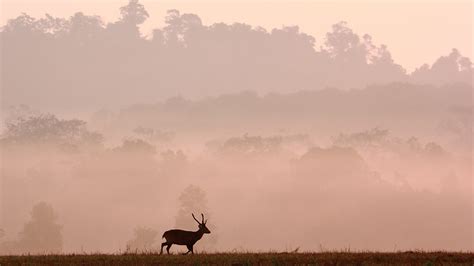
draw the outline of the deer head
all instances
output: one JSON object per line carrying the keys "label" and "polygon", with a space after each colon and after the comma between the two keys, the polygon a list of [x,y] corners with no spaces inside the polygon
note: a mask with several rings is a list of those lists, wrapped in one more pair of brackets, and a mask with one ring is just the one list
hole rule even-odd
{"label": "deer head", "polygon": [[198,223],[199,227],[199,231],[200,231],[205,234],[209,234],[211,233],[209,229],[206,226],[207,220],[208,219],[204,220],[204,216],[201,212],[202,220],[200,223],[195,217],[193,213],[192,216],[197,223]]}

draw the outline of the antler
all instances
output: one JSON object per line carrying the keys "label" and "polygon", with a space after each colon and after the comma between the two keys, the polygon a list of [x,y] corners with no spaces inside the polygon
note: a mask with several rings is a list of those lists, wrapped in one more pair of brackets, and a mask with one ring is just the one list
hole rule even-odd
{"label": "antler", "polygon": [[202,223],[205,224],[207,223],[208,219],[204,219],[204,215],[201,213],[202,219]]}
{"label": "antler", "polygon": [[200,224],[201,224],[195,217],[193,213],[192,212],[192,216],[197,223]]}

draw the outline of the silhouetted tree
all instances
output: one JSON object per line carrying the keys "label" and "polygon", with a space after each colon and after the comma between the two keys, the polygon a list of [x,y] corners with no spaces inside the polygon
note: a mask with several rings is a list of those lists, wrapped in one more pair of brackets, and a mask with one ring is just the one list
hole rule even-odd
{"label": "silhouetted tree", "polygon": [[128,5],[124,6],[120,8],[120,12],[121,16],[120,20],[114,23],[109,23],[107,26],[107,33],[111,39],[119,43],[115,45],[118,49],[117,48],[117,52],[122,52],[121,54],[123,57],[123,52],[128,53],[132,48],[137,46],[140,40],[140,34],[138,26],[144,22],[145,22],[149,15],[142,4],[140,4],[138,0],[130,0]]}
{"label": "silhouetted tree", "polygon": [[17,123],[26,118],[32,117],[34,116],[38,116],[39,111],[32,109],[30,106],[22,104],[20,105],[10,106],[6,108],[2,114],[2,120],[3,120],[5,124],[13,124]]}
{"label": "silhouetted tree", "polygon": [[174,10],[168,10],[165,20],[166,25],[163,29],[165,34],[168,46],[176,46],[176,48],[181,47],[182,44],[189,48],[195,48],[196,46],[200,46],[206,36],[205,32],[206,28],[202,24],[200,17],[194,14],[181,14],[178,10],[172,9]]}
{"label": "silhouetted tree", "polygon": [[172,132],[157,130],[152,128],[142,127],[140,126],[133,130],[133,132],[151,142],[159,141],[160,142],[165,142],[169,141],[173,138],[173,134]]}
{"label": "silhouetted tree", "polygon": [[177,215],[176,220],[176,227],[181,228],[195,228],[195,223],[193,219],[189,219],[191,213],[203,213],[207,218],[208,216],[207,199],[206,194],[200,187],[192,185],[186,187],[179,197],[180,208]]}
{"label": "silhouetted tree", "polygon": [[457,149],[469,153],[472,151],[474,135],[472,115],[473,108],[468,106],[455,106],[450,108],[448,118],[441,121],[439,127],[442,132],[451,135],[451,139],[452,145]]}
{"label": "silhouetted tree", "polygon": [[104,29],[104,23],[101,18],[102,17],[96,16],[86,16],[81,12],[77,12],[70,18],[69,23],[69,38],[74,42],[73,45],[83,45],[92,41],[99,39],[103,33]]}
{"label": "silhouetted tree", "polygon": [[135,25],[139,25],[146,21],[146,20],[149,16],[148,12],[147,12],[142,4],[140,4],[138,0],[130,0],[127,6],[124,6],[120,8],[121,18],[122,21]]}
{"label": "silhouetted tree", "polygon": [[[386,45],[376,46],[368,34],[360,36],[350,28],[346,22],[336,23],[322,41],[319,50],[314,37],[304,33],[296,26],[268,30],[243,23],[204,25],[198,15],[169,10],[165,18],[165,27],[154,30],[152,38],[148,39],[141,35],[138,27],[149,17],[145,7],[136,0],[132,0],[120,9],[120,20],[105,25],[99,16],[88,16],[78,12],[68,19],[54,17],[50,15],[37,19],[25,14],[8,21],[1,31],[3,63],[1,74],[4,79],[3,94],[6,104],[39,104],[34,100],[42,97],[41,107],[68,108],[98,107],[107,104],[121,105],[158,97],[169,97],[175,95],[177,91],[187,96],[213,95],[246,90],[285,92],[301,89],[319,89],[327,87],[350,88],[360,88],[373,83],[410,82],[434,84],[457,83],[472,84],[472,62],[454,49],[449,56],[439,58],[432,66],[424,65],[410,75],[394,61]],[[55,95],[48,98],[43,95]]]}
{"label": "silhouetted tree", "polygon": [[366,131],[349,134],[341,134],[333,140],[334,145],[341,146],[345,146],[361,148],[365,149],[368,148],[380,148],[380,146],[385,144],[389,141],[388,139],[389,131],[384,129],[377,128],[373,128],[373,129]]}
{"label": "silhouetted tree", "polygon": [[16,18],[8,20],[6,25],[3,28],[3,29],[2,33],[6,33],[27,34],[32,34],[35,29],[36,19],[32,17],[25,13],[22,13],[21,15]]}
{"label": "silhouetted tree", "polygon": [[366,34],[361,37],[355,33],[348,27],[347,22],[343,21],[333,25],[332,32],[326,33],[325,49],[333,60],[332,65],[330,62],[329,67],[334,67],[331,71],[332,78],[331,85],[339,87],[358,87],[364,84],[371,83],[387,83],[396,81],[400,82],[406,80],[406,72],[402,67],[394,62],[390,53],[385,45],[378,47],[373,44],[371,35]]}
{"label": "silhouetted tree", "polygon": [[331,56],[337,59],[350,61],[350,63],[358,64],[362,64],[366,63],[367,48],[362,41],[361,43],[360,37],[356,34],[350,29],[345,21],[340,22],[332,26],[332,32],[328,32],[326,35],[326,40],[325,44]]}
{"label": "silhouetted tree", "polygon": [[139,139],[125,139],[122,144],[121,146],[114,148],[114,152],[118,152],[136,154],[142,154],[148,156],[148,155],[152,155],[156,153],[156,150],[154,146],[143,140]]}
{"label": "silhouetted tree", "polygon": [[61,230],[62,226],[56,223],[57,216],[51,205],[41,201],[32,208],[31,216],[31,220],[24,225],[23,229],[20,233],[20,237],[18,243],[19,248],[24,252],[33,253],[59,253],[62,251],[63,241]]}
{"label": "silhouetted tree", "polygon": [[431,67],[427,64],[425,64],[415,70],[412,74],[412,81],[420,83],[428,83],[441,85],[449,83],[461,82],[472,85],[473,79],[472,73],[473,73],[472,63],[470,59],[461,55],[457,49],[452,49],[451,53],[447,56],[442,56],[435,61]]}
{"label": "silhouetted tree", "polygon": [[237,137],[231,138],[227,140],[218,148],[218,152],[222,154],[229,155],[247,156],[252,155],[260,155],[273,153],[278,152],[284,139],[280,136],[271,137],[251,136],[246,134],[242,137]]}
{"label": "silhouetted tree", "polygon": [[[326,185],[333,185],[337,184],[343,188],[354,186],[363,186],[373,179],[373,173],[371,173],[364,159],[359,155],[355,149],[348,147],[341,147],[333,146],[328,148],[312,147],[298,159],[293,162],[295,175],[303,179],[308,178],[317,180],[318,184],[324,187]],[[307,183],[299,180],[297,182],[303,184]]]}
{"label": "silhouetted tree", "polygon": [[447,153],[442,146],[434,142],[429,142],[425,144],[421,143],[418,138],[412,137],[405,140],[403,139],[390,136],[389,131],[383,129],[375,128],[370,130],[348,134],[341,134],[337,137],[333,139],[333,144],[339,146],[353,148],[362,153],[381,156],[389,154],[394,155],[398,158],[401,158],[409,161],[415,158],[433,159],[438,158],[442,158],[446,159]]}
{"label": "silhouetted tree", "polygon": [[77,119],[67,120],[59,119],[53,115],[47,114],[42,114],[35,116],[31,116],[27,118],[22,117],[12,122],[7,122],[5,131],[3,134],[1,141],[8,144],[19,143],[37,143],[46,144],[50,143],[57,144],[66,144],[70,145],[91,144],[96,145],[102,143],[102,136],[98,133],[87,130],[86,122]]}

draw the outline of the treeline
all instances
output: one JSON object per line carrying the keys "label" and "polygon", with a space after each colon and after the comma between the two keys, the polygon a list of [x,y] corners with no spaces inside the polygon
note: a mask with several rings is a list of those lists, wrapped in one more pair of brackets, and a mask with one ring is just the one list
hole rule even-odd
{"label": "treeline", "polygon": [[148,101],[165,97],[180,95],[188,97],[209,96],[246,90],[254,90],[258,92],[287,92],[304,89],[322,89],[327,87],[348,88],[362,88],[369,84],[397,82],[426,83],[439,85],[449,83],[472,83],[472,65],[470,59],[463,56],[455,49],[430,65],[422,65],[412,73],[408,73],[402,66],[394,62],[386,45],[376,46],[368,34],[361,36],[351,30],[346,22],[336,23],[325,37],[317,40],[313,37],[300,31],[297,26],[274,29],[270,31],[242,23],[204,25],[197,14],[181,14],[178,10],[169,10],[163,28],[155,29],[150,36],[142,36],[138,28],[149,16],[145,8],[136,0],[132,0],[120,10],[121,16],[118,21],[105,23],[100,16],[88,15],[79,12],[68,18],[59,18],[48,15],[38,19],[25,14],[10,20],[3,27],[0,34],[2,45],[2,66],[1,70],[3,99],[5,104],[28,104],[33,106],[72,110],[102,107]]}
{"label": "treeline", "polygon": [[431,136],[430,139],[438,141],[442,139],[448,140],[451,149],[460,149],[469,153],[472,146],[472,86],[460,84],[440,86],[394,83],[388,85],[372,86],[362,90],[354,90],[326,89],[314,91],[301,91],[283,94],[275,93],[263,95],[250,91],[211,97],[200,100],[193,100],[183,97],[175,97],[149,104],[137,104],[124,107],[120,111],[102,110],[94,113],[91,118],[91,125],[110,137],[115,132],[142,132],[141,137],[158,139],[177,140],[192,136],[199,137],[198,141],[204,141],[223,136],[230,137],[247,133],[268,135],[277,134],[308,134],[320,137],[331,137],[338,133],[377,127],[385,128],[404,136]]}

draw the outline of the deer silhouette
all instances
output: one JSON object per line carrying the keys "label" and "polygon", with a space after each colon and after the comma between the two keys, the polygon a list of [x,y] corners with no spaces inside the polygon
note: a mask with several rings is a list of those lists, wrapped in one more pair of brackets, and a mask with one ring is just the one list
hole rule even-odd
{"label": "deer silhouette", "polygon": [[200,223],[195,217],[193,213],[192,216],[198,224],[199,229],[196,231],[187,231],[178,229],[174,229],[164,232],[162,238],[166,238],[166,242],[162,243],[161,248],[160,254],[164,253],[163,252],[163,247],[166,246],[168,247],[166,248],[168,255],[170,249],[173,244],[180,245],[187,245],[188,251],[182,255],[187,255],[190,251],[194,255],[193,247],[196,242],[202,238],[203,234],[211,234],[210,230],[206,226],[207,220],[208,219],[204,220],[204,215],[201,213],[202,219]]}

